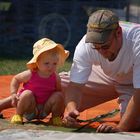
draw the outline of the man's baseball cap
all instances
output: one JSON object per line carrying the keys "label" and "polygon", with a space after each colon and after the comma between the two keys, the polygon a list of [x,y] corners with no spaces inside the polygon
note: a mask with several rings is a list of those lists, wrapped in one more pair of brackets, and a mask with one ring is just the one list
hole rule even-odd
{"label": "man's baseball cap", "polygon": [[111,11],[109,10],[99,10],[91,14],[91,16],[89,18],[87,26],[87,31],[86,38],[85,42],[88,43],[97,43],[101,44],[106,42],[107,41],[110,34],[112,30],[116,29],[119,25],[119,20],[117,15]]}

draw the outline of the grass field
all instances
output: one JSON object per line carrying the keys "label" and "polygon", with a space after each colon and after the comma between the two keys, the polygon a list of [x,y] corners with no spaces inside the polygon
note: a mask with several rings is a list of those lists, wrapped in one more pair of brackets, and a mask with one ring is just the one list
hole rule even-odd
{"label": "grass field", "polygon": [[80,133],[82,132],[89,133],[93,132],[91,133],[95,133],[96,129],[94,128],[88,127],[84,128],[81,130],[77,132],[76,130],[79,128],[75,127],[69,127],[55,126],[49,125],[46,123],[42,121],[34,121],[27,123],[27,122],[22,125],[20,125],[14,124],[14,125],[9,122],[9,120],[4,119],[0,119],[0,131],[6,129],[18,129],[29,130],[33,129],[31,130],[50,130],[55,131],[70,132]]}
{"label": "grass field", "polygon": [[[26,63],[31,59],[14,59],[16,58],[12,59],[4,58],[0,58],[0,75],[14,75],[20,72],[22,72],[22,71],[27,69],[26,67]],[[58,72],[64,71],[68,71],[70,69],[71,65],[71,61],[66,61],[63,67],[59,68]]]}

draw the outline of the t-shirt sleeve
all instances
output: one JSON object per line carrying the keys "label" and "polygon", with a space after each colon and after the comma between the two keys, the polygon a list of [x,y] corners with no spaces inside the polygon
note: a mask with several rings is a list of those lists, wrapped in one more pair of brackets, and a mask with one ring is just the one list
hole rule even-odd
{"label": "t-shirt sleeve", "polygon": [[[140,61],[138,62],[137,61],[134,65],[133,70],[133,84],[134,88],[140,88]],[[139,59],[140,60],[140,56]],[[137,57],[137,59],[138,59],[138,58]]]}
{"label": "t-shirt sleeve", "polygon": [[75,50],[73,61],[73,62],[70,72],[70,80],[73,82],[77,83],[81,83],[83,84],[87,82],[92,69],[92,61],[90,53],[90,49],[89,48],[88,43],[85,43],[85,36],[84,36],[77,46]]}
{"label": "t-shirt sleeve", "polygon": [[139,28],[138,32],[139,30],[139,34],[136,35],[135,40],[135,44],[133,50],[134,48],[133,52],[134,50],[134,59],[133,74],[133,84],[134,88],[140,88],[140,30]]}

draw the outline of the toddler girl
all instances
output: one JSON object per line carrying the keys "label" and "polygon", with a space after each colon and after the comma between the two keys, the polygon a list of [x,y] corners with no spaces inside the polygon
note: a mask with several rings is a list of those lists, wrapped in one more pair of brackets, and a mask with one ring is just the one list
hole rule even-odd
{"label": "toddler girl", "polygon": [[[39,119],[43,119],[52,112],[52,121],[53,125],[61,125],[62,121],[61,120],[64,110],[64,102],[63,95],[61,89],[61,81],[59,76],[56,72],[57,68],[62,65],[63,65],[65,61],[69,54],[69,52],[65,50],[61,44],[58,44],[51,40],[47,38],[43,38],[35,43],[33,47],[33,57],[27,64],[28,70],[22,72],[14,76],[11,83],[10,89],[12,96],[12,105],[17,107],[16,108],[16,113],[12,118],[10,123],[21,124],[23,123],[23,116],[28,120]],[[23,83],[23,87],[18,91],[19,87],[21,83]]]}

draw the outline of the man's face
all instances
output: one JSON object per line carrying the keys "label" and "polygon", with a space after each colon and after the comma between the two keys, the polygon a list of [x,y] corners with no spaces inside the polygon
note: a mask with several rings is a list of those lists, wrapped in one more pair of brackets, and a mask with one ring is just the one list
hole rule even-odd
{"label": "man's face", "polygon": [[109,37],[108,41],[103,44],[97,44],[93,43],[93,49],[96,49],[102,56],[110,61],[112,61],[116,58],[120,48],[119,41],[121,41],[117,38],[116,34],[116,30],[114,31],[112,31]]}

